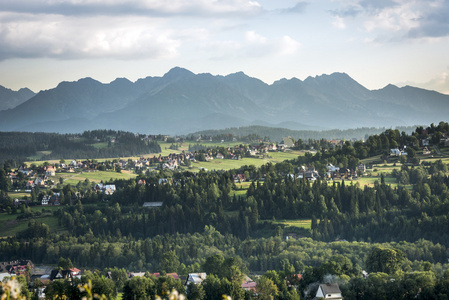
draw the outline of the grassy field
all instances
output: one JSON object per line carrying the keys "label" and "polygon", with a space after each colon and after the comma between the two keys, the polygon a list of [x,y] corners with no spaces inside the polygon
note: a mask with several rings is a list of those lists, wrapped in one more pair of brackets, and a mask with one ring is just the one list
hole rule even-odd
{"label": "grassy field", "polygon": [[[9,215],[5,213],[0,213],[0,238],[16,235],[17,233],[22,231],[28,228],[28,224],[31,219],[25,219],[17,220],[17,214]],[[34,217],[33,219],[46,224],[49,226],[51,231],[54,232],[63,231],[64,229],[63,227],[59,226],[57,217],[53,217],[52,213],[47,212],[41,215],[43,216]],[[42,210],[42,207],[32,207],[31,210],[32,211]],[[45,210],[54,210],[60,207],[45,207]]]}
{"label": "grassy field", "polygon": [[239,196],[246,196],[247,189],[248,189],[251,183],[252,182],[243,182],[241,183],[237,183],[235,184],[237,188],[236,190],[231,190],[230,195],[232,198],[234,195]]}
{"label": "grassy field", "polygon": [[204,162],[200,162],[198,161],[191,164],[191,170],[195,171],[204,168],[208,170],[224,170],[237,169],[243,166],[248,165],[254,165],[255,167],[259,167],[270,162],[275,163],[281,162],[285,160],[289,160],[297,158],[299,156],[304,155],[305,151],[290,151],[288,152],[272,152],[268,153],[268,157],[263,158],[253,157],[245,157],[240,160],[220,159],[214,159],[210,161]]}
{"label": "grassy field", "polygon": [[64,184],[68,184],[75,185],[80,181],[85,181],[83,180],[88,179],[89,181],[98,183],[102,181],[105,182],[111,180],[120,179],[124,179],[126,180],[137,177],[138,175],[126,170],[122,170],[122,172],[120,173],[112,171],[99,171],[91,172],[69,173],[58,173],[60,174],[65,174],[61,176],[55,176],[54,179],[52,178],[55,182],[59,182],[59,177],[63,177],[64,181]]}
{"label": "grassy field", "polygon": [[311,219],[300,219],[296,220],[281,220],[273,221],[273,224],[283,225],[287,227],[294,227],[298,228],[311,229],[311,223],[312,223]]}
{"label": "grassy field", "polygon": [[25,197],[30,197],[31,193],[29,192],[25,192],[22,191],[18,192],[8,192],[8,196],[14,199],[18,198],[19,199],[23,199]]}

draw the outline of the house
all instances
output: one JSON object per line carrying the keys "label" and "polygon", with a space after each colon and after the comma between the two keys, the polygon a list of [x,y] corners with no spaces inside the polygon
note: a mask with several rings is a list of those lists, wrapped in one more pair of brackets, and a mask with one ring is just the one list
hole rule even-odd
{"label": "house", "polygon": [[235,174],[237,175],[233,175],[233,178],[235,183],[244,182],[245,180],[245,178],[243,174]]}
{"label": "house", "polygon": [[339,171],[340,168],[335,166],[332,164],[328,163],[326,166],[329,172],[333,173],[334,172]]}
{"label": "house", "polygon": [[250,278],[246,275],[245,275],[242,283],[242,287],[244,290],[251,291],[255,291],[257,283]]}
{"label": "house", "polygon": [[430,142],[430,139],[428,138],[424,139],[421,140],[421,145],[424,146],[429,146]]}
{"label": "house", "polygon": [[50,275],[50,280],[52,281],[60,279],[69,279],[73,278],[71,270],[65,270],[53,269]]}
{"label": "house", "polygon": [[224,159],[225,158],[223,154],[222,153],[218,153],[216,156],[217,159]]}
{"label": "house", "polygon": [[280,145],[285,147],[287,149],[293,147],[294,147],[294,143],[292,138],[290,137],[283,137],[281,142]]}
{"label": "house", "polygon": [[55,176],[55,170],[53,166],[48,166],[46,170],[46,171],[45,175],[48,176]]}
{"label": "house", "polygon": [[405,150],[406,149],[401,150],[397,148],[393,149],[390,149],[390,155],[393,156],[398,156],[405,155],[406,157],[407,153]]}
{"label": "house", "polygon": [[342,300],[343,298],[341,292],[337,283],[328,283],[324,284],[320,284],[317,292],[316,295],[315,299],[319,299],[321,298],[325,299]]}
{"label": "house", "polygon": [[197,284],[201,284],[206,278],[207,274],[205,273],[189,273],[189,274],[185,283],[186,288],[191,283]]}
{"label": "house", "polygon": [[12,275],[10,276],[17,274],[19,275],[27,270],[28,267],[32,269],[34,268],[34,264],[29,260],[14,260],[16,261],[0,262],[0,273],[8,273]]}
{"label": "house", "polygon": [[100,183],[95,186],[95,190],[99,190],[106,194],[107,195],[112,195],[116,190],[116,186],[112,184],[113,185],[104,185]]}
{"label": "house", "polygon": [[359,164],[358,167],[358,171],[363,173],[366,172],[366,165],[364,164]]}
{"label": "house", "polygon": [[41,201],[41,205],[45,206],[49,204],[50,196],[51,195],[44,195]]}
{"label": "house", "polygon": [[75,268],[70,269],[71,272],[73,277],[80,275],[81,275],[81,270],[78,269],[74,267]]}

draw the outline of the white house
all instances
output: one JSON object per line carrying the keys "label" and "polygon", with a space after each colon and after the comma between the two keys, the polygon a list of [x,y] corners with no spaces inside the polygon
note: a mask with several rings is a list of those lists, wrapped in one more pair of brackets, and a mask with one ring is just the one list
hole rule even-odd
{"label": "white house", "polygon": [[189,274],[185,283],[186,288],[190,283],[198,284],[201,284],[206,278],[207,273],[189,273]]}
{"label": "white house", "polygon": [[328,299],[339,300],[343,300],[343,298],[341,292],[337,283],[327,283],[325,284],[320,284],[315,298],[320,299],[318,298]]}

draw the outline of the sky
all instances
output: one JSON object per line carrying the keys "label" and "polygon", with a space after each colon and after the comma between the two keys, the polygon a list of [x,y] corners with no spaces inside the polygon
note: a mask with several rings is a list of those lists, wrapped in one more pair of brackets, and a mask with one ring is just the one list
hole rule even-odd
{"label": "sky", "polygon": [[74,81],[88,76],[106,84],[121,76],[133,81],[149,76],[162,76],[174,67],[179,66],[196,73],[210,73],[214,75],[226,75],[242,71],[269,84],[281,79],[294,77],[303,80],[309,76],[344,72],[370,90],[379,89],[391,83],[399,86],[410,85],[449,94],[449,0],[315,0],[303,1],[281,0],[22,0],[0,0],[0,85],[15,90],[26,87],[36,91],[54,88],[60,81]]}

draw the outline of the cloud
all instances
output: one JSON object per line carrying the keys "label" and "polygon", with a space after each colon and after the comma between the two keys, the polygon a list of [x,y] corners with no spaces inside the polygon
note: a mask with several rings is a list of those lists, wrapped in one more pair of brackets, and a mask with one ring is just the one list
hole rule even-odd
{"label": "cloud", "polygon": [[346,24],[345,23],[344,18],[337,16],[334,17],[334,22],[332,23],[334,27],[341,29],[345,29],[346,28]]}
{"label": "cloud", "polygon": [[337,18],[333,26],[338,26],[349,21],[357,21],[362,22],[365,32],[375,34],[384,41],[391,41],[407,39],[416,39],[432,37],[442,37],[449,36],[449,0],[360,0],[346,1],[340,0],[339,8],[330,12]]}
{"label": "cloud", "polygon": [[257,0],[179,0],[165,1],[143,0],[0,0],[0,61],[11,58],[33,58],[46,57],[63,59],[96,58],[138,59],[143,58],[172,58],[178,56],[182,45],[194,41],[201,41],[211,36],[210,32],[204,28],[211,25],[211,20],[221,20],[229,26],[235,26],[235,19],[247,19],[265,12]]}
{"label": "cloud", "polygon": [[282,13],[297,14],[302,14],[305,12],[306,8],[309,4],[308,2],[298,2],[292,7],[285,9],[281,10]]}
{"label": "cloud", "polygon": [[237,41],[233,40],[208,42],[201,47],[201,50],[207,53],[213,53],[212,60],[218,60],[238,58],[243,58],[248,59],[264,57],[293,55],[298,52],[301,47],[299,42],[288,36],[284,36],[277,38],[270,39],[259,34],[254,31],[246,31],[243,41]]}
{"label": "cloud", "polygon": [[143,0],[30,0],[2,0],[0,7],[1,11],[21,13],[55,14],[68,16],[79,15],[135,15],[158,16],[178,15],[212,17],[216,17],[221,15],[236,16],[241,16],[254,15],[263,12],[263,8],[257,1],[239,0],[217,0],[213,1],[201,0],[177,0],[165,1]]}
{"label": "cloud", "polygon": [[248,57],[258,57],[274,55],[291,55],[296,53],[300,49],[301,44],[288,36],[284,36],[280,38],[268,39],[260,35],[253,31],[248,31],[245,36],[246,45],[245,46],[245,52]]}
{"label": "cloud", "polygon": [[96,57],[107,58],[112,57],[122,59],[149,58],[167,58],[176,56],[181,42],[175,38],[175,34],[172,30],[164,29],[157,21],[146,18],[128,17],[117,18],[97,17],[84,17],[80,23],[80,18],[56,16],[35,16],[27,15],[14,18],[10,15],[6,18],[0,14],[0,45],[0,60],[16,57],[27,58],[46,57],[63,59],[90,58]]}

